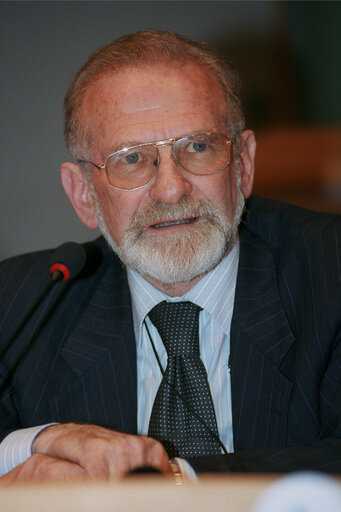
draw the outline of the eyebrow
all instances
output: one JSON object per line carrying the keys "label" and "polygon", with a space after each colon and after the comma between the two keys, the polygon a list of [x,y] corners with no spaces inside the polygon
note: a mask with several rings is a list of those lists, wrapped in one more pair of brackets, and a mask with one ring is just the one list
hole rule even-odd
{"label": "eyebrow", "polygon": [[129,147],[141,144],[145,143],[144,142],[131,140],[132,141],[126,141],[116,146],[112,146],[105,148],[104,149],[102,155],[103,153],[103,157],[106,157],[111,154],[121,150],[125,148],[129,148]]}
{"label": "eyebrow", "polygon": [[[116,146],[112,146],[103,150],[103,158],[106,158],[111,154],[121,150],[127,148],[143,144],[152,144],[156,142],[155,140],[151,141],[128,140]],[[212,131],[210,130],[206,130],[202,129],[200,130],[196,130],[188,134],[184,134],[173,138],[179,139],[187,137],[194,135],[204,134],[208,133],[212,133]],[[162,140],[166,140],[173,137],[168,137],[165,139],[159,139]]]}

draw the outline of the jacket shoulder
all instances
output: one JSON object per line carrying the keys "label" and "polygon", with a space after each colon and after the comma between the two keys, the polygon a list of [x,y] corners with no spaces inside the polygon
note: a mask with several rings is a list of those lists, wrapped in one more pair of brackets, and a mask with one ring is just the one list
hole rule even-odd
{"label": "jacket shoulder", "polygon": [[54,251],[53,249],[50,250],[38,251],[17,256],[6,259],[0,263],[0,298],[6,291],[6,289],[17,288],[21,283],[23,284],[30,277],[34,280],[35,278],[39,282],[45,278],[48,278],[51,258]]}
{"label": "jacket shoulder", "polygon": [[[0,316],[3,320],[0,324],[0,331],[4,323],[9,311],[16,310],[17,314],[23,313],[46,288],[50,280],[50,267],[53,262],[53,255],[56,249],[45,250],[29,253],[7,259],[0,263]],[[107,246],[105,241],[101,237],[94,241],[82,244],[86,251],[87,256],[85,265],[76,278],[72,280],[72,288],[82,288],[82,283],[91,279],[102,274],[104,268],[111,266],[115,274],[122,272],[122,267],[118,260],[112,252]]]}
{"label": "jacket shoulder", "polygon": [[[1,295],[2,286],[13,279],[16,283],[23,279],[35,278],[39,280],[41,275],[44,280],[48,279],[50,267],[54,262],[53,256],[58,247],[55,248],[37,251],[8,258],[0,262],[0,293]],[[86,262],[80,275],[89,274],[91,265],[91,271],[95,271],[101,263],[113,264],[117,263],[117,259],[110,250],[102,237],[99,237],[98,239],[80,244],[85,249],[87,257]]]}
{"label": "jacket shoulder", "polygon": [[283,246],[294,243],[295,245],[306,244],[318,247],[322,244],[325,246],[332,246],[340,251],[341,237],[341,215],[319,212],[280,202],[253,196],[247,201],[245,216],[243,220],[247,228],[254,234],[262,239],[271,250],[283,250]]}

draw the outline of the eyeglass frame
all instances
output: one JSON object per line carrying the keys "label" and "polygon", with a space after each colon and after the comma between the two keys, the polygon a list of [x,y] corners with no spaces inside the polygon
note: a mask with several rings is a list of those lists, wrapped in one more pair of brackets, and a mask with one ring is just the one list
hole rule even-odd
{"label": "eyeglass frame", "polygon": [[[228,139],[225,134],[220,134],[225,136],[225,141],[230,147],[230,153],[228,162],[221,168],[211,173],[196,174],[186,168],[182,165],[174,151],[174,144],[181,140],[200,135],[213,135],[213,132],[201,132],[179,137],[174,137],[157,141],[141,143],[126,147],[111,153],[105,158],[104,164],[97,164],[91,161],[82,159],[77,159],[77,161],[80,165],[85,164],[89,164],[100,170],[104,170],[106,175],[107,180],[110,186],[118,190],[127,192],[141,189],[142,188],[149,184],[156,174],[158,170],[160,162],[160,156],[159,147],[172,146],[172,152],[175,162],[187,172],[196,176],[210,176],[219,173],[228,167],[231,162],[231,151],[233,143],[233,139]],[[123,153],[135,148],[143,147],[144,146],[153,146],[157,151],[157,157],[158,159],[155,171],[149,180],[142,185],[129,189],[120,188],[110,183],[106,166],[109,159],[114,155],[121,152]]]}

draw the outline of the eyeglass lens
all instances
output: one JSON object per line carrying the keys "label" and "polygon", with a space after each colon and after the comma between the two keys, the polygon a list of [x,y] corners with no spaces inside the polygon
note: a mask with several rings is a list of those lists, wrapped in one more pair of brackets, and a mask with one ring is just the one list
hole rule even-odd
{"label": "eyeglass lens", "polygon": [[[183,168],[193,174],[200,175],[204,175],[211,174],[223,169],[229,164],[230,158],[230,143],[228,143],[225,136],[221,134],[201,134],[179,139],[173,145],[173,153],[175,158]],[[110,155],[106,163],[106,170],[109,182],[116,187],[129,190],[135,188],[145,185],[153,176],[157,169],[159,161],[159,153],[157,147],[152,145],[147,144],[123,149]]]}

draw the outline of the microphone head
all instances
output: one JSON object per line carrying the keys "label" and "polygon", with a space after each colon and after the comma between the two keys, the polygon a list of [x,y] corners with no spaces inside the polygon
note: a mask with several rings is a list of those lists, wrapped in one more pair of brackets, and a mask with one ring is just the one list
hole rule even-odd
{"label": "microphone head", "polygon": [[63,244],[55,250],[51,258],[51,263],[50,270],[53,280],[59,280],[61,279],[66,280],[71,279],[78,275],[85,265],[87,258],[87,252],[83,246],[74,242],[68,242]]}

